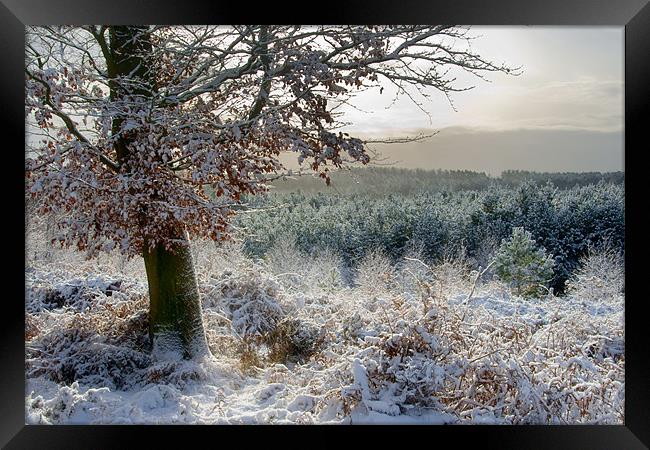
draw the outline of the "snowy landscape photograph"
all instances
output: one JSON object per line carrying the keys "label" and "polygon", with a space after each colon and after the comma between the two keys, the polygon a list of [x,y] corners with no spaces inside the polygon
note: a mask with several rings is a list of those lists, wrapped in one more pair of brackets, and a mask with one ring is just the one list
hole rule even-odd
{"label": "snowy landscape photograph", "polygon": [[623,425],[625,421],[625,322],[624,27],[392,25],[388,26],[209,25],[25,26],[25,424],[150,424]]}

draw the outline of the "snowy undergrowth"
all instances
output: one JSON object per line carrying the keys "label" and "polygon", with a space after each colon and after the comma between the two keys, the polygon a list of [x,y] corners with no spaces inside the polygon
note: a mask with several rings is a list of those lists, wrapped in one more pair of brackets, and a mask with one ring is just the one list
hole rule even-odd
{"label": "snowy undergrowth", "polygon": [[305,257],[288,241],[259,262],[244,257],[240,245],[196,243],[194,254],[203,302],[205,330],[214,358],[202,361],[165,361],[151,359],[148,334],[146,282],[139,261],[126,263],[116,258],[85,261],[76,254],[59,251],[51,260],[28,258],[26,304],[26,421],[30,423],[476,423],[508,424],[623,423],[624,399],[623,283],[621,262],[611,255],[593,254],[570,283],[566,298],[523,299],[512,295],[507,287],[495,281],[476,281],[476,274],[464,261],[452,260],[430,268],[415,251],[396,267],[378,252],[361,261],[353,278],[331,253]]}

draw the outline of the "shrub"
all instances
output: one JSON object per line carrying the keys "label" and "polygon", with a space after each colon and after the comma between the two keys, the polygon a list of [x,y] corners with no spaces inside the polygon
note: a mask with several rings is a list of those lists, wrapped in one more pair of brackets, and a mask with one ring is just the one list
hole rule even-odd
{"label": "shrub", "polygon": [[604,245],[597,248],[591,248],[586,256],[581,259],[580,265],[573,275],[567,282],[567,291],[570,295],[587,300],[591,303],[601,303],[622,300],[624,291],[624,262],[621,254],[608,245]]}
{"label": "shrub", "polygon": [[538,248],[530,233],[519,227],[515,227],[509,240],[504,240],[496,255],[495,262],[495,271],[501,280],[510,284],[515,291],[517,295],[526,297],[533,296],[539,296],[542,292],[545,284],[549,282],[553,275],[553,269],[554,263],[551,257],[542,248]]}
{"label": "shrub", "polygon": [[26,341],[26,372],[28,377],[44,376],[55,382],[69,385],[76,381],[97,387],[105,386],[114,389],[126,389],[142,383],[145,371],[152,362],[148,332],[148,315],[146,311],[146,298],[142,296],[133,296],[126,302],[99,304],[97,300],[85,313],[79,313],[70,308],[65,312],[50,315],[49,323],[39,322],[38,316],[29,315],[29,337]]}
{"label": "shrub", "polygon": [[235,335],[247,340],[259,340],[262,336],[275,328],[278,322],[284,318],[284,312],[279,302],[282,292],[280,285],[274,281],[254,270],[250,269],[238,274],[226,273],[224,279],[220,280],[213,293],[204,298],[204,307],[218,306],[230,322]]}
{"label": "shrub", "polygon": [[370,253],[360,261],[356,269],[357,274],[356,279],[356,284],[365,292],[372,294],[380,292],[384,292],[393,288],[395,280],[395,269],[390,260],[382,251],[378,250]]}
{"label": "shrub", "polygon": [[288,318],[279,323],[276,328],[265,336],[265,342],[269,349],[269,359],[273,362],[303,362],[318,351],[324,342],[324,329],[320,329],[314,325],[302,320]]}

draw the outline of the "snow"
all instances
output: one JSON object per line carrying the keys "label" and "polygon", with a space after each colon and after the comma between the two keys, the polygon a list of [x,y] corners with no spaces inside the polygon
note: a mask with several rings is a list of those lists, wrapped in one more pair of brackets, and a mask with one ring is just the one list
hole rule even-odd
{"label": "snow", "polygon": [[[433,297],[427,297],[406,282],[399,268],[389,267],[394,282],[376,286],[342,284],[340,276],[325,284],[321,275],[337,265],[331,261],[302,259],[290,269],[299,276],[286,275],[291,255],[252,262],[235,245],[216,249],[213,244],[198,243],[195,256],[208,342],[214,356],[192,361],[168,359],[150,353],[146,340],[146,280],[141,262],[113,260],[82,262],[74,254],[58,251],[51,262],[30,259],[26,272],[27,286],[26,311],[26,422],[30,424],[414,424],[623,423],[624,396],[623,294],[585,276],[565,297],[519,298],[497,280],[480,283],[468,301],[473,279],[447,267],[423,283],[437,279]],[[269,360],[270,345],[263,338],[289,318],[323,331],[314,353],[281,361]],[[255,359],[244,359],[246,344],[255,351]],[[366,273],[360,279],[369,281],[378,274]]]}

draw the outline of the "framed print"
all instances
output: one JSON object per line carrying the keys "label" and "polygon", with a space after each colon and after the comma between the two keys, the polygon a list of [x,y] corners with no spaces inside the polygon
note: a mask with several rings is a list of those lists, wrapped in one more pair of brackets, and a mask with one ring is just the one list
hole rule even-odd
{"label": "framed print", "polygon": [[18,291],[7,296],[3,325],[2,442],[8,448],[122,447],[137,435],[164,442],[201,432],[208,440],[228,433],[300,431],[308,439],[323,432],[399,439],[414,431],[497,448],[648,448],[648,383],[641,295],[640,163],[648,104],[650,8],[645,1],[629,0],[616,5],[587,2],[476,3],[472,2],[376,2],[370,7],[324,8],[318,19],[293,15],[275,5],[252,11],[229,4],[3,1],[4,124],[21,151],[7,150],[6,191],[13,200],[7,235],[25,270],[7,252],[6,279]]}

